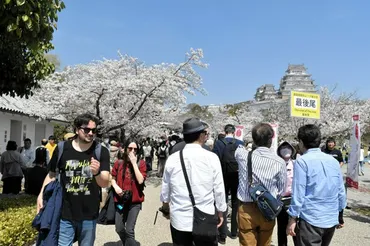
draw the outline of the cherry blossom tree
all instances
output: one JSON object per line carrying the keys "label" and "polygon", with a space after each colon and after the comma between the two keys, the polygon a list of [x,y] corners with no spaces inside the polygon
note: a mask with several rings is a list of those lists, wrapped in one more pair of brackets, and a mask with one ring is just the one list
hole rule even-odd
{"label": "cherry blossom tree", "polygon": [[54,74],[41,83],[41,88],[35,91],[34,95],[30,101],[30,105],[43,105],[39,108],[30,110],[29,114],[36,113],[46,118],[61,116],[70,121],[74,119],[80,113],[88,112],[96,115],[101,120],[100,131],[105,132],[120,131],[134,133],[144,128],[161,122],[167,111],[176,110],[186,103],[185,93],[193,95],[197,92],[205,94],[202,84],[202,78],[196,71],[196,67],[206,68],[208,64],[202,63],[203,53],[201,49],[191,49],[186,55],[185,61],[179,64],[167,63],[148,65],[133,57],[119,54],[119,58],[114,60],[107,59],[90,63],[68,67],[61,72]]}
{"label": "cherry blossom tree", "polygon": [[300,126],[307,124],[315,124],[319,126],[324,139],[330,136],[338,138],[348,138],[351,130],[352,114],[360,114],[362,124],[365,128],[368,124],[370,115],[368,111],[370,104],[369,100],[361,100],[357,98],[355,92],[336,94],[336,88],[330,89],[327,87],[321,87],[319,91],[321,102],[321,118],[318,120],[296,118],[290,117],[290,107],[289,100],[280,100],[272,101],[271,105],[267,108],[262,110],[263,120],[267,122],[279,122],[279,137],[286,140],[292,140],[297,136],[297,132]]}

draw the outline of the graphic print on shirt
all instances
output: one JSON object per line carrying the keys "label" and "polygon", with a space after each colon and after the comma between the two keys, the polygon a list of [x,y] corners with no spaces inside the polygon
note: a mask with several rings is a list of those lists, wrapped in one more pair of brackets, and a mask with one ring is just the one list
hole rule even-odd
{"label": "graphic print on shirt", "polygon": [[65,186],[67,194],[68,193],[73,193],[73,195],[78,195],[82,193],[85,195],[89,195],[91,194],[90,189],[90,183],[91,185],[93,179],[93,175],[90,168],[90,162],[86,160],[78,161],[80,160],[67,160],[65,169],[66,177]]}

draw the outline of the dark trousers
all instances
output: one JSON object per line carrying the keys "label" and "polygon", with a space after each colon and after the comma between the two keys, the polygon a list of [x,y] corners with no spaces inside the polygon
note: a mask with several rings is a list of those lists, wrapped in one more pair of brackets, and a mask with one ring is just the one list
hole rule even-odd
{"label": "dark trousers", "polygon": [[[277,218],[278,230],[278,246],[286,246],[288,245],[287,241],[287,237],[286,230],[288,224],[289,218],[289,214],[287,213],[285,207],[280,213]],[[296,241],[296,237],[293,237],[294,246],[295,245],[297,245]]]}
{"label": "dark trousers", "polygon": [[134,231],[138,215],[141,209],[142,205],[140,202],[139,204],[123,205],[123,209],[121,210],[116,209],[115,223],[116,231],[120,238],[124,246],[134,246],[138,245],[135,239],[135,233]]}
{"label": "dark trousers", "polygon": [[216,237],[211,237],[206,241],[202,240],[200,241],[193,237],[192,232],[188,232],[180,231],[176,229],[171,225],[171,233],[173,244],[173,246],[194,246],[192,245],[199,246],[216,246],[218,245]]}
{"label": "dark trousers", "polygon": [[335,231],[335,226],[331,228],[321,228],[311,225],[302,219],[298,222],[298,228],[296,233],[297,245],[300,246],[328,246],[330,243]]}
{"label": "dark trousers", "polygon": [[19,194],[20,190],[21,192],[21,187],[22,177],[10,177],[3,179],[3,194]]}
{"label": "dark trousers", "polygon": [[[229,191],[231,194],[231,202],[232,206],[231,221],[231,236],[237,236],[237,230],[238,226],[237,221],[238,201],[237,196],[237,192],[239,180],[238,174],[236,171],[235,173],[231,173],[227,174],[224,178],[225,187],[226,203],[228,202],[228,197]],[[227,227],[227,211],[223,214],[224,220],[224,221],[222,225],[219,229],[219,236],[220,238],[225,239],[227,235],[228,228]]]}
{"label": "dark trousers", "polygon": [[145,157],[146,167],[147,167],[147,171],[151,171],[152,169],[152,157]]}
{"label": "dark trousers", "polygon": [[28,182],[29,184],[28,179],[29,181],[28,176],[29,171],[33,168],[22,168],[22,170],[24,177],[25,182],[24,180],[24,185],[25,191],[28,187]]}

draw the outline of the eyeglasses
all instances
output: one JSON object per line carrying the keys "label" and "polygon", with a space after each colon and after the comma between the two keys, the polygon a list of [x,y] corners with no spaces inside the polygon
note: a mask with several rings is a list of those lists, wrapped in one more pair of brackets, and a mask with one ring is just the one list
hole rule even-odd
{"label": "eyeglasses", "polygon": [[137,151],[137,148],[132,147],[128,147],[129,152],[130,151],[134,150],[132,151]]}
{"label": "eyeglasses", "polygon": [[97,128],[90,128],[86,127],[82,128],[83,127],[79,128],[82,129],[85,134],[91,133],[90,132],[90,131],[94,134],[96,134],[97,130]]}

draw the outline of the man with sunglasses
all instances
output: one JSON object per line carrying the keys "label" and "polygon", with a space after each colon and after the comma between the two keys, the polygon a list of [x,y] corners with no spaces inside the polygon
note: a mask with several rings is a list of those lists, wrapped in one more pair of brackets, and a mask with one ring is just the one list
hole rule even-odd
{"label": "man with sunglasses", "polygon": [[100,201],[100,187],[107,187],[109,184],[110,160],[109,151],[105,148],[101,148],[100,159],[95,156],[95,149],[98,143],[94,140],[97,129],[98,120],[93,116],[89,114],[78,115],[74,122],[74,125],[76,137],[71,141],[66,141],[64,144],[63,152],[58,163],[59,150],[56,148],[48,167],[49,172],[45,179],[37,201],[37,213],[43,206],[43,190],[46,185],[55,180],[57,167],[60,171],[60,181],[63,191],[63,196],[58,245],[63,246],[72,246],[75,237],[78,241],[79,245],[94,245],[96,229],[96,220],[98,216]]}

